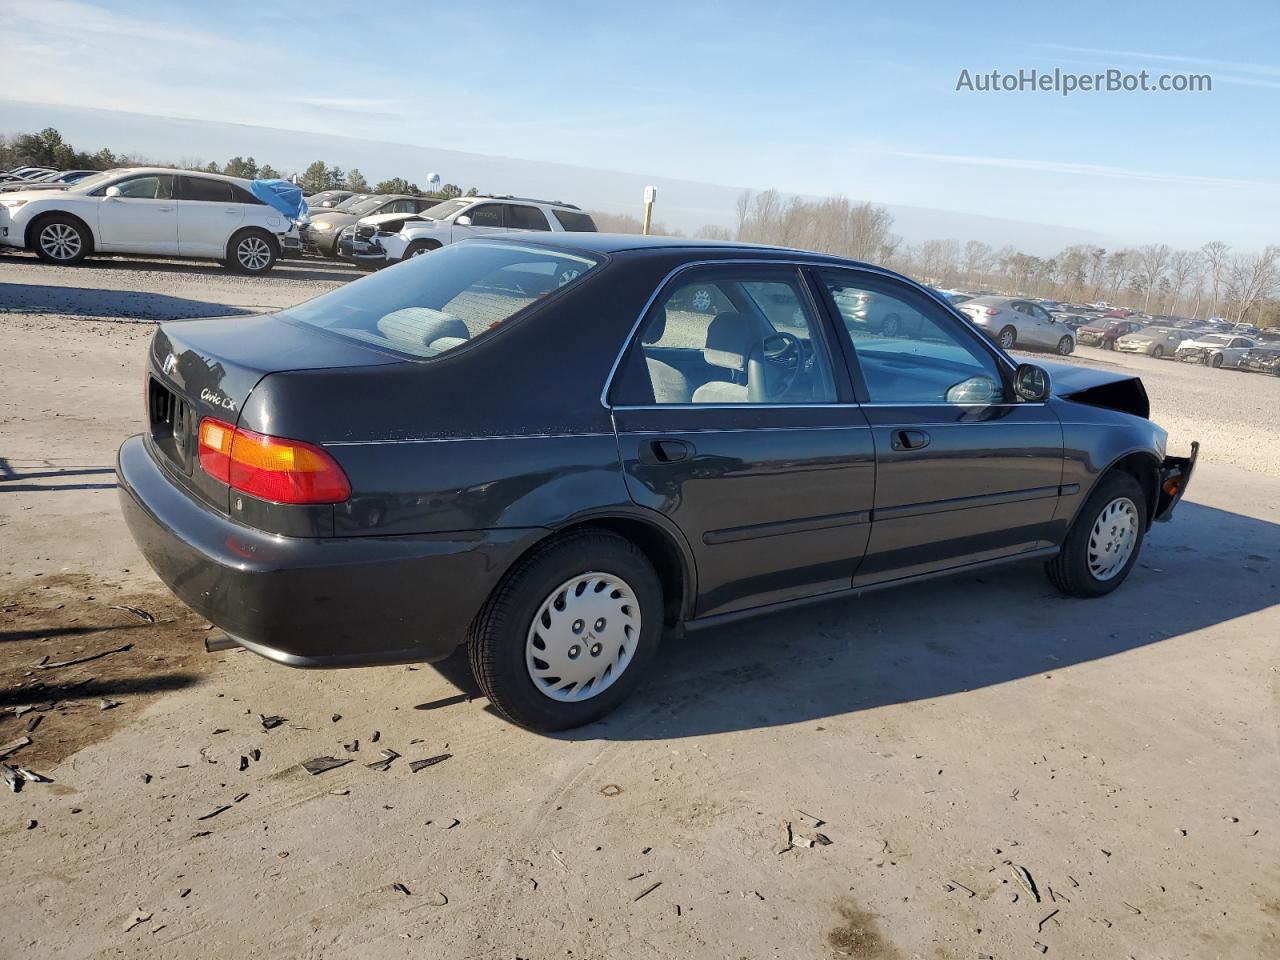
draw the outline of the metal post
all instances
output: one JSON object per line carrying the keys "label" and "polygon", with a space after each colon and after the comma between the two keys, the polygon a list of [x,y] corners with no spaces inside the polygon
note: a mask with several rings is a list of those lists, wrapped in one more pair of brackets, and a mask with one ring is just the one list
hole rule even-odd
{"label": "metal post", "polygon": [[642,235],[649,235],[652,221],[652,212],[654,203],[656,199],[656,188],[653,186],[646,186],[644,190],[644,211],[642,231]]}

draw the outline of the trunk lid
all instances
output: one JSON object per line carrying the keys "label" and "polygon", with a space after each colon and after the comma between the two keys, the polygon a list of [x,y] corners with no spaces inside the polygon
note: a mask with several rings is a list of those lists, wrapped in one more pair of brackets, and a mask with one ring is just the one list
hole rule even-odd
{"label": "trunk lid", "polygon": [[159,459],[179,482],[224,513],[228,511],[228,487],[209,476],[198,465],[198,430],[200,421],[208,416],[236,426],[244,403],[261,378],[276,372],[392,364],[404,361],[358,344],[284,321],[270,315],[175,321],[163,324],[153,336],[144,388],[150,444]]}

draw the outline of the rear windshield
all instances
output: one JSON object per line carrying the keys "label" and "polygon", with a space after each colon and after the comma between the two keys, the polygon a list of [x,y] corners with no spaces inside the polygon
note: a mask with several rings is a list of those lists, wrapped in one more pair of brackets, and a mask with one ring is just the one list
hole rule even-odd
{"label": "rear windshield", "polygon": [[508,320],[594,268],[599,261],[585,256],[512,244],[470,241],[449,245],[426,256],[412,258],[394,268],[373,274],[279,314],[361,341],[426,359],[461,345]]}

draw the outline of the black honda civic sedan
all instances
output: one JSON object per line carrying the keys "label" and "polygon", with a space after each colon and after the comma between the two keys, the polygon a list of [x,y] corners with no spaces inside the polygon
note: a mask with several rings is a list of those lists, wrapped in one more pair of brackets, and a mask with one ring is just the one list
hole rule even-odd
{"label": "black honda civic sedan", "polygon": [[[563,729],[599,718],[629,694],[664,642],[681,644],[695,627],[1012,560],[1040,559],[1061,591],[1084,598],[1109,593],[1128,576],[1152,521],[1166,519],[1186,488],[1196,457],[1169,457],[1140,380],[1081,367],[1017,365],[933,291],[870,264],[789,250],[638,236],[527,235],[463,241],[273,315],[167,322],[153,336],[145,384],[147,431],[121,445],[117,469],[124,513],[143,554],[174,593],[247,649],[292,667],[335,667],[441,660],[466,643],[477,681],[502,715],[535,730]],[[912,319],[890,335],[858,322],[857,308],[871,298]]]}

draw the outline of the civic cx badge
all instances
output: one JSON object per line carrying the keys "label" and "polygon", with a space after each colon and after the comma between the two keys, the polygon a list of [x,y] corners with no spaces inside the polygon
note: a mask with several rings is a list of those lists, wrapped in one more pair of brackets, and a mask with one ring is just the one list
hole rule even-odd
{"label": "civic cx badge", "polygon": [[162,365],[162,372],[168,376],[172,376],[176,370],[177,362],[175,354],[171,352],[166,357]]}

